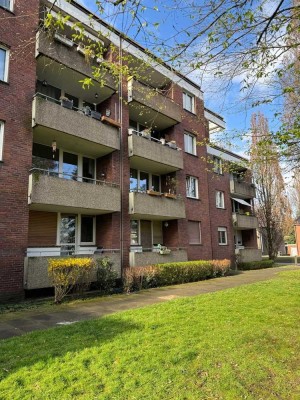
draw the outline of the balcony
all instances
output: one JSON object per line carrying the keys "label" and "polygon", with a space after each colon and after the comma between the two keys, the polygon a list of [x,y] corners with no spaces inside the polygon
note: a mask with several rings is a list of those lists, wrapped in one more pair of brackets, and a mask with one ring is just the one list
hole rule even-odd
{"label": "balcony", "polygon": [[255,186],[252,184],[246,182],[234,180],[235,179],[231,179],[230,182],[230,193],[236,197],[244,198],[251,199],[249,198],[254,198],[256,197]]}
{"label": "balcony", "polygon": [[239,262],[246,262],[261,261],[262,257],[262,253],[261,249],[249,248],[236,248],[235,253],[235,254],[239,256]]}
{"label": "balcony", "polygon": [[[32,257],[31,249],[28,249],[28,254],[24,261],[24,289],[30,290],[51,287],[52,285],[48,275],[48,257],[54,258],[62,258],[59,252],[60,248],[56,248],[40,249],[40,251],[36,251],[36,255]],[[97,259],[105,257],[109,257],[112,261],[114,266],[115,271],[117,272],[119,277],[121,276],[121,260],[119,250],[104,249],[103,254],[99,255],[91,255],[90,253],[86,254],[82,252],[75,257],[91,257]],[[92,279],[96,282],[96,271]]]}
{"label": "balcony", "polygon": [[188,260],[187,253],[185,249],[179,248],[171,248],[170,254],[162,255],[156,252],[151,251],[137,252],[129,252],[129,259],[130,267],[134,267],[151,265],[164,263],[177,262],[183,262]]}
{"label": "balcony", "polygon": [[142,137],[140,133],[129,129],[128,146],[131,167],[136,169],[145,170],[158,174],[166,174],[183,168],[183,158],[182,151],[179,151],[175,146],[175,149],[163,144],[159,140],[149,137],[148,138]]}
{"label": "balcony", "polygon": [[91,117],[86,116],[82,110],[77,111],[62,106],[56,100],[46,96],[38,94],[33,99],[32,117],[33,133],[35,142],[51,146],[51,142],[55,137],[59,142],[60,147],[68,148],[78,152],[99,157],[120,149],[119,134],[118,128],[103,123]]}
{"label": "balcony", "polygon": [[184,203],[182,199],[174,198],[167,198],[163,196],[153,196],[145,193],[135,192],[131,192],[129,195],[129,214],[134,215],[134,218],[139,219],[141,218],[146,219],[168,220],[185,218],[186,214],[185,211],[185,207]]}
{"label": "balcony", "polygon": [[60,178],[60,174],[35,168],[30,171],[28,197],[28,202],[31,210],[55,212],[64,212],[81,213],[97,215],[120,211],[120,190],[119,186],[113,183],[108,183],[103,181],[89,180],[93,183],[83,182],[81,177],[71,177],[67,179]]}
{"label": "balcony", "polygon": [[[70,72],[72,70],[78,73],[82,80],[82,75],[92,78],[93,67],[99,68],[101,64],[94,60],[86,61],[84,55],[77,51],[77,45],[70,40],[68,40],[69,44],[67,46],[49,37],[44,32],[38,32],[36,36],[36,57],[38,61],[38,67],[45,68],[44,72],[52,81],[53,86],[60,87],[55,83],[57,79],[59,79],[64,82],[64,87],[66,91],[68,91]],[[101,81],[103,77],[104,89],[107,93],[108,98],[116,89],[116,84],[112,76],[109,72],[104,70],[103,76],[101,76]],[[63,66],[67,67],[68,71]]]}
{"label": "balcony", "polygon": [[258,227],[258,221],[256,216],[243,214],[233,213],[232,219],[233,217],[233,222],[234,228],[242,230],[255,229],[259,228]]}
{"label": "balcony", "polygon": [[167,97],[160,93],[159,91],[145,85],[131,78],[128,82],[128,100],[130,108],[130,118],[145,125],[145,122],[149,121],[148,125],[155,125],[160,130],[165,129],[176,124],[181,121],[181,110],[180,106]]}

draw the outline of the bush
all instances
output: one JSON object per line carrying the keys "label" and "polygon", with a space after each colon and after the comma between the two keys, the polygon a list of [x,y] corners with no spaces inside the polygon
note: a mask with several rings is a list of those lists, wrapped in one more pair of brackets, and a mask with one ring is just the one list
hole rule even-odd
{"label": "bush", "polygon": [[56,259],[48,259],[48,273],[51,280],[54,286],[55,292],[55,303],[61,303],[62,299],[71,291],[75,289],[80,292],[88,288],[91,282],[91,278],[94,267],[95,267],[94,260],[90,258],[60,258]]}
{"label": "bush", "polygon": [[198,260],[200,261],[195,261],[172,263],[159,264],[151,266],[126,268],[123,275],[123,280],[124,290],[127,292],[153,287],[193,282],[226,275],[230,268],[230,260],[216,260],[206,261]]}
{"label": "bush", "polygon": [[272,260],[260,260],[262,261],[244,262],[238,263],[238,269],[241,270],[255,270],[259,269],[270,268],[274,266],[274,261]]}
{"label": "bush", "polygon": [[104,258],[96,260],[96,272],[97,280],[95,283],[95,287],[105,294],[110,293],[113,288],[114,288],[116,284],[116,280],[118,276],[116,271],[113,270],[113,263],[108,257],[104,257]]}

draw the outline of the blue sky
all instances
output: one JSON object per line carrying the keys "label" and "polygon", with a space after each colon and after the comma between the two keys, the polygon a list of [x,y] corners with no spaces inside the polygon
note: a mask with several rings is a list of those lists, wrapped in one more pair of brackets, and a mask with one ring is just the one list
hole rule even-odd
{"label": "blue sky", "polygon": [[[243,155],[247,146],[247,133],[249,131],[252,112],[261,112],[268,118],[270,129],[275,132],[280,126],[280,121],[273,116],[278,108],[278,102],[271,105],[262,105],[258,107],[251,107],[251,100],[245,101],[245,94],[241,89],[241,83],[240,81],[243,77],[232,79],[225,90],[221,81],[208,74],[204,76],[198,71],[194,71],[188,76],[194,81],[199,84],[204,92],[204,96],[205,106],[209,108],[213,111],[222,115],[226,122],[226,130],[229,137],[235,137],[229,140],[227,144],[234,151]],[[172,41],[166,39],[172,36],[172,32],[179,31],[184,24],[183,17],[173,9],[171,13],[161,7],[159,2],[155,0],[144,0],[147,6],[147,10],[142,15],[141,23],[148,23],[146,36],[140,31],[138,37],[134,37],[136,29],[130,25],[130,18],[123,14],[116,15],[116,9],[111,2],[107,1],[102,2],[103,8],[103,14],[99,16],[108,22],[113,24],[120,30],[124,31],[136,40],[142,45],[149,48],[153,42],[151,35],[152,31],[155,37],[155,45],[161,41],[161,45],[171,45]],[[265,96],[273,90],[268,82],[262,80],[257,82],[254,95],[253,93],[254,100]],[[97,9],[95,0],[77,0],[94,13]],[[159,22],[158,26],[154,27],[155,22]]]}

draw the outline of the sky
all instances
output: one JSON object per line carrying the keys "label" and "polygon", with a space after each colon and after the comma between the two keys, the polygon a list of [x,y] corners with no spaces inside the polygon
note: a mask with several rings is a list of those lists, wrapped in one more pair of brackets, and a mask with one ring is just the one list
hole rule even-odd
{"label": "sky", "polygon": [[[277,131],[280,126],[280,120],[274,116],[275,114],[282,105],[279,100],[270,105],[267,104],[256,107],[252,107],[249,100],[245,101],[245,93],[242,89],[242,82],[243,76],[235,77],[227,84],[225,90],[221,80],[212,75],[207,72],[204,74],[196,70],[186,75],[202,87],[204,94],[204,102],[206,107],[219,114],[223,117],[226,123],[226,130],[227,134],[230,139],[226,144],[232,151],[245,156],[248,145],[249,129],[251,125],[251,114],[261,112],[268,118],[270,130]],[[102,2],[103,8],[103,12],[100,17],[117,27],[119,30],[124,31],[145,47],[149,48],[155,42],[156,47],[160,41],[162,47],[172,46],[173,42],[166,39],[171,37],[173,32],[177,32],[179,38],[186,41],[189,38],[183,36],[180,32],[188,23],[180,13],[173,9],[169,12],[162,8],[157,0],[144,0],[144,4],[148,7],[145,12],[141,14],[141,24],[149,24],[145,28],[146,34],[141,30],[137,36],[135,36],[136,28],[130,25],[130,18],[123,14],[116,14],[116,7],[109,1]],[[269,81],[273,79],[270,73],[270,80],[262,79],[258,80],[255,86],[255,94],[252,95],[255,99],[266,96],[273,89]],[[91,11],[96,12],[97,8],[95,0],[76,0]],[[269,7],[266,11],[270,13],[274,7],[275,1],[266,1],[263,7]],[[165,3],[172,5],[174,2],[167,0]],[[222,143],[224,144],[224,136],[222,133]],[[155,26],[156,21],[160,24]]]}

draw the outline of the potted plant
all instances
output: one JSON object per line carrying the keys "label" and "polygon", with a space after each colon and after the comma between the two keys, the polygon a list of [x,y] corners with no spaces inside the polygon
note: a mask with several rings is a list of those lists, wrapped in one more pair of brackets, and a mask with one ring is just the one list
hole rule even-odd
{"label": "potted plant", "polygon": [[147,194],[155,196],[161,196],[161,193],[159,191],[155,191],[153,187],[151,189],[146,191],[147,193]]}
{"label": "potted plant", "polygon": [[169,175],[168,175],[166,179],[166,184],[168,191],[164,193],[164,196],[168,198],[176,199],[177,198],[176,193],[176,188],[178,183],[176,178]]}
{"label": "potted plant", "polygon": [[73,108],[73,100],[71,100],[64,96],[61,96],[60,99],[61,105],[66,108],[71,109]]}
{"label": "potted plant", "polygon": [[101,120],[101,113],[96,111],[91,110],[91,117],[98,120]]}
{"label": "potted plant", "polygon": [[171,250],[169,249],[165,246],[160,246],[159,254],[163,255],[167,255],[171,253]]}

